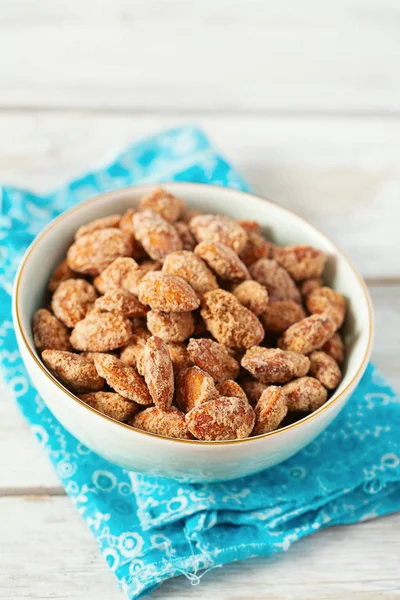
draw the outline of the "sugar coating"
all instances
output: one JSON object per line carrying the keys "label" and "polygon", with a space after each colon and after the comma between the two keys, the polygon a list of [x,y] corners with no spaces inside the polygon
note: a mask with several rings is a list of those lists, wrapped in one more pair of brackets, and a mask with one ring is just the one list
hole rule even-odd
{"label": "sugar coating", "polygon": [[290,382],[283,387],[283,389],[286,395],[287,406],[290,411],[312,412],[316,410],[326,402],[327,398],[327,391],[321,383],[315,378],[305,376]]}
{"label": "sugar coating", "polygon": [[160,187],[153,190],[142,198],[139,205],[140,210],[150,210],[161,215],[165,219],[171,223],[173,223],[179,219],[183,213],[185,206],[184,201]]}
{"label": "sugar coating", "polygon": [[74,327],[77,323],[85,317],[88,312],[92,309],[97,298],[97,294],[95,289],[90,283],[83,279],[76,279],[72,278],[64,281],[59,284],[52,297],[51,306],[53,312],[57,318],[70,328]]}
{"label": "sugar coating", "polygon": [[174,376],[172,363],[168,347],[162,339],[153,335],[147,341],[142,355],[138,364],[139,372],[143,375],[154,404],[161,410],[167,410],[171,405],[174,394]]}
{"label": "sugar coating", "polygon": [[242,358],[241,365],[254,377],[265,384],[274,383],[286,383],[297,377],[303,377],[308,371],[310,366],[310,362],[308,358],[300,354],[294,352],[284,351],[277,348],[267,348],[254,346],[248,350]]}
{"label": "sugar coating", "polygon": [[203,300],[203,306],[201,313],[208,329],[216,340],[227,346],[235,348],[250,348],[254,345],[258,345],[262,340],[264,336],[264,330],[258,318],[250,311],[241,305],[234,295],[224,290],[219,289],[206,293]]}
{"label": "sugar coating", "polygon": [[101,229],[110,228],[117,228],[120,224],[121,214],[113,214],[108,216],[96,219],[80,227],[76,232],[74,238],[76,240],[85,235]]}
{"label": "sugar coating", "polygon": [[233,289],[233,293],[240,303],[256,315],[259,315],[267,309],[268,301],[268,293],[265,287],[253,280],[249,280],[241,283]]}
{"label": "sugar coating", "polygon": [[301,295],[294,281],[289,274],[276,260],[264,258],[261,258],[251,265],[249,269],[252,277],[267,289],[270,299],[281,300],[292,300],[299,303],[301,302]]}
{"label": "sugar coating", "polygon": [[265,389],[266,389],[267,385],[249,376],[244,378],[240,380],[240,384],[246,395],[250,403],[254,408],[257,403]]}
{"label": "sugar coating", "polygon": [[238,223],[248,234],[251,233],[261,234],[261,226],[257,221],[253,220],[237,220]]}
{"label": "sugar coating", "polygon": [[264,327],[265,331],[275,334],[281,334],[292,325],[306,317],[306,313],[300,304],[291,300],[277,300],[269,303],[264,311],[259,317]]}
{"label": "sugar coating", "polygon": [[47,349],[60,350],[71,350],[71,345],[69,339],[69,333],[66,327],[47,309],[39,309],[35,314],[33,320],[33,329],[34,343],[37,349],[40,351]]}
{"label": "sugar coating", "polygon": [[159,435],[169,438],[192,439],[192,436],[187,428],[184,414],[173,407],[166,411],[161,410],[156,407],[150,407],[137,414],[128,424],[138,429]]}
{"label": "sugar coating", "polygon": [[172,276],[161,272],[155,271],[145,275],[139,286],[139,299],[143,304],[147,304],[153,309],[168,312],[185,312],[194,310],[199,307],[200,301],[194,290],[185,280],[180,277]]}
{"label": "sugar coating", "polygon": [[126,422],[133,417],[133,416],[138,410],[137,404],[120,396],[119,394],[110,392],[98,392],[94,393],[88,393],[79,396],[85,403],[102,413],[118,421]]}
{"label": "sugar coating", "polygon": [[94,231],[83,236],[76,240],[69,249],[67,253],[67,258],[68,266],[74,271],[90,275],[97,275],[113,262],[117,258],[125,256],[131,256],[132,252],[132,240],[130,235],[119,229],[115,228],[107,228]]}
{"label": "sugar coating", "polygon": [[138,212],[133,215],[132,220],[133,230],[135,238],[140,242],[147,253],[152,259],[163,261],[169,253],[182,249],[182,243],[178,234],[173,225],[159,214],[150,210],[145,210],[142,212]]}
{"label": "sugar coating", "polygon": [[71,344],[76,350],[98,352],[107,352],[123,346],[127,344],[132,334],[132,326],[130,321],[126,318],[117,314],[105,312],[93,312],[84,319],[78,322],[72,332],[70,338]]}
{"label": "sugar coating", "polygon": [[342,326],[346,312],[346,302],[344,297],[338,292],[328,287],[324,286],[314,290],[306,297],[306,304],[308,309],[311,314],[318,314],[322,313],[329,314],[335,322],[338,330]]}
{"label": "sugar coating", "polygon": [[191,410],[196,406],[202,403],[218,398],[219,394],[212,377],[195,365],[185,371],[179,374],[176,399],[179,406],[183,412],[187,412]]}
{"label": "sugar coating", "polygon": [[194,320],[191,312],[168,313],[163,311],[151,310],[147,315],[147,325],[149,330],[152,334],[161,338],[166,342],[182,342],[194,333]]}
{"label": "sugar coating", "polygon": [[240,398],[246,401],[248,401],[246,394],[240,385],[236,381],[229,379],[217,384],[216,388],[220,396],[231,397],[235,397]]}
{"label": "sugar coating", "polygon": [[255,415],[253,410],[249,403],[241,398],[233,397],[222,397],[215,400],[200,404],[186,414],[186,423],[189,430],[195,438],[206,441],[210,441],[240,439],[247,438],[250,434],[253,428],[255,420]]}
{"label": "sugar coating", "polygon": [[314,350],[322,347],[326,341],[330,339],[336,329],[336,324],[329,314],[321,313],[323,314],[315,314],[299,321],[288,328],[283,334],[277,344],[284,350],[288,350],[302,354],[308,354]]}
{"label": "sugar coating", "polygon": [[162,265],[159,261],[146,260],[141,263],[135,270],[131,270],[127,275],[123,283],[123,287],[133,294],[138,296],[139,292],[139,287],[143,279],[147,273],[160,270]]}
{"label": "sugar coating", "polygon": [[128,276],[139,268],[138,264],[132,257],[121,257],[116,259],[107,267],[102,272],[102,273],[95,278],[93,283],[97,290],[102,294],[104,294],[108,291],[120,288],[124,288],[124,283]]}
{"label": "sugar coating", "polygon": [[254,410],[255,414],[255,425],[253,431],[253,435],[261,435],[276,430],[283,420],[288,412],[286,396],[284,388],[276,386],[268,386],[262,393],[260,398],[257,403]]}
{"label": "sugar coating", "polygon": [[274,257],[290,274],[294,280],[299,281],[306,279],[320,277],[324,269],[327,259],[327,255],[322,251],[310,246],[304,245],[289,245],[282,248],[276,248],[274,252]]}
{"label": "sugar coating", "polygon": [[149,309],[139,301],[135,295],[122,288],[118,288],[116,289],[107,291],[104,295],[97,299],[94,305],[96,310],[117,313],[130,318],[145,316]]}
{"label": "sugar coating", "polygon": [[342,339],[339,333],[335,332],[331,338],[323,345],[321,349],[329,355],[336,360],[337,363],[342,363],[344,359],[344,344]]}
{"label": "sugar coating", "polygon": [[98,375],[97,371],[93,364],[80,355],[65,351],[52,350],[48,349],[43,351],[42,356],[43,361],[48,368],[57,379],[71,391],[75,393],[82,393],[102,390],[104,386],[104,379]]}
{"label": "sugar coating", "polygon": [[[43,308],[34,317],[34,339],[55,376],[77,395],[87,391],[88,403],[112,417],[159,435],[204,440],[233,439],[267,433],[287,422],[286,410],[310,412],[327,400],[327,390],[339,385],[341,375],[338,363],[343,360],[344,346],[337,330],[343,322],[346,306],[343,296],[323,285],[322,273],[327,256],[319,250],[305,245],[277,247],[263,237],[260,224],[252,220],[236,221],[221,215],[203,215],[195,210],[185,210],[183,201],[161,188],[156,188],[141,200],[139,207],[92,221],[79,229],[65,259],[51,276],[47,287],[54,295],[50,303],[54,314]],[[101,392],[105,383],[116,392]],[[306,318],[303,301],[312,315]],[[170,404],[175,401],[181,407],[181,412]],[[71,345],[82,354],[70,352]]]}
{"label": "sugar coating", "polygon": [[102,353],[86,351],[87,352],[82,352],[78,355],[84,358],[89,362],[94,365],[94,359],[97,354],[102,354]]}
{"label": "sugar coating", "polygon": [[335,389],[339,384],[342,378],[341,371],[336,360],[326,353],[322,351],[315,350],[309,355],[310,361],[310,374],[317,379],[329,390]]}
{"label": "sugar coating", "polygon": [[74,278],[80,276],[71,269],[70,268],[67,263],[66,259],[59,264],[52,274],[49,280],[48,285],[48,289],[50,292],[54,292],[60,284],[62,282],[66,280]]}
{"label": "sugar coating", "polygon": [[122,216],[119,223],[119,228],[127,233],[129,233],[132,239],[132,256],[134,259],[139,261],[144,259],[149,258],[146,252],[143,247],[140,243],[135,237],[133,231],[132,216],[138,211],[130,207]]}
{"label": "sugar coating", "polygon": [[273,245],[256,232],[248,232],[248,239],[243,249],[240,253],[240,257],[243,263],[248,267],[258,260],[262,258],[271,258],[273,250]]}
{"label": "sugar coating", "polygon": [[224,345],[210,339],[204,338],[195,339],[191,338],[187,347],[188,354],[191,360],[201,369],[210,375],[217,384],[229,379],[236,379],[239,372],[239,364]]}
{"label": "sugar coating", "polygon": [[183,251],[174,252],[168,255],[165,260],[162,268],[162,272],[168,275],[176,276],[180,277],[189,283],[200,299],[206,292],[219,288],[216,278],[212,272],[201,258],[192,252],[183,250]]}
{"label": "sugar coating", "polygon": [[120,356],[120,360],[126,364],[133,367],[137,368],[138,361],[142,354],[147,341],[151,335],[147,329],[143,328],[137,328],[133,333],[127,345],[121,349]]}
{"label": "sugar coating", "polygon": [[169,351],[173,367],[175,381],[180,372],[184,371],[189,367],[193,365],[193,363],[188,353],[187,346],[183,343],[168,343],[168,351]]}
{"label": "sugar coating", "polygon": [[247,268],[236,253],[230,247],[218,242],[212,241],[205,241],[198,244],[195,248],[194,252],[203,259],[212,270],[222,279],[228,281],[242,281],[250,278]]}
{"label": "sugar coating", "polygon": [[105,379],[110,388],[125,398],[135,402],[140,405],[148,405],[153,403],[144,381],[134,368],[127,365],[117,358],[109,354],[103,354],[99,353],[94,358],[94,364],[99,375]]}
{"label": "sugar coating", "polygon": [[137,212],[137,210],[133,208],[128,208],[125,213],[121,216],[119,223],[119,228],[128,233],[133,234],[132,219],[133,215]]}
{"label": "sugar coating", "polygon": [[239,253],[243,250],[248,238],[247,232],[235,221],[227,216],[203,214],[196,216],[190,221],[189,225],[192,232],[198,242],[203,242],[203,241],[220,243],[231,248],[234,252]]}
{"label": "sugar coating", "polygon": [[318,278],[314,278],[306,279],[300,283],[299,288],[303,298],[306,298],[310,292],[311,293],[314,290],[324,285],[322,277],[316,277]]}

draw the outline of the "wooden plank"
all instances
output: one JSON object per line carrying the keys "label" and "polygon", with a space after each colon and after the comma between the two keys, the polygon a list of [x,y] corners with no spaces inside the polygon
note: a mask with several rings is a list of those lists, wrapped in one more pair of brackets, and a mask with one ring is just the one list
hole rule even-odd
{"label": "wooden plank", "polygon": [[[28,492],[34,494],[62,494],[63,490],[45,454],[31,434],[10,395],[2,394],[0,405],[0,495],[20,495]],[[400,392],[400,375],[398,365],[398,350],[400,346],[400,285],[395,286],[379,286],[370,288],[376,316],[376,334],[373,355],[373,360]]]}
{"label": "wooden plank", "polygon": [[[400,543],[398,532],[400,525],[400,514],[351,526],[330,528],[294,544],[287,553],[268,558],[250,560],[229,565],[207,574],[198,586],[194,587],[183,577],[171,580],[153,593],[152,598],[196,599],[205,600],[211,597],[233,600],[262,599],[267,597],[272,600],[301,600],[345,598],[351,600],[386,598],[393,599],[400,597],[400,580],[398,566]],[[4,498],[0,500],[0,527],[2,542],[0,549],[0,598],[29,598],[75,600],[122,600],[125,596],[116,587],[116,581],[100,555],[92,538],[67,498],[25,498]]]}
{"label": "wooden plank", "polygon": [[2,542],[0,550],[0,598],[34,598],[44,600],[48,598],[71,600],[76,598],[114,600],[123,600],[124,594],[117,589],[115,578],[100,554],[94,541],[69,499],[44,497],[26,496],[22,498],[5,498],[1,500],[0,530]]}
{"label": "wooden plank", "polygon": [[0,419],[0,495],[12,495],[24,493],[41,494],[64,494],[63,489],[45,453],[38,443],[29,429],[10,393],[1,389]]}
{"label": "wooden plank", "polygon": [[[391,119],[297,118],[241,117],[203,117],[199,115],[192,120],[204,128],[219,150],[236,165],[255,190],[303,215],[331,236],[352,258],[365,277],[370,279],[400,277],[398,224],[400,220],[400,121]],[[181,122],[181,117],[149,116],[120,116],[62,113],[0,113],[0,180],[38,189],[51,189],[86,170],[108,161],[133,140]]]}
{"label": "wooden plank", "polygon": [[317,0],[275,2],[258,0],[249,4],[246,0],[196,1],[156,0],[152,2],[120,0],[53,2],[38,0],[22,4],[13,0],[3,0],[0,24],[0,105],[4,107],[81,107],[154,111],[247,111],[359,113],[399,111],[400,75],[396,60],[400,49],[398,30],[399,5],[393,0],[361,2],[356,0],[322,3]]}

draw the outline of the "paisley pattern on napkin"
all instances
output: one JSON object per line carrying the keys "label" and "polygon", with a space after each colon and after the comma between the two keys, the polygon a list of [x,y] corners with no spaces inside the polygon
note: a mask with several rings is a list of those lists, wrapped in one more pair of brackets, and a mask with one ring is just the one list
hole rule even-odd
{"label": "paisley pattern on napkin", "polygon": [[300,453],[283,464],[257,475],[222,484],[192,485],[131,474],[99,457],[77,441],[54,418],[30,383],[18,350],[11,320],[11,298],[13,279],[22,255],[35,236],[51,219],[80,201],[99,193],[137,183],[179,180],[209,183],[244,189],[247,185],[228,163],[213,151],[203,133],[194,127],[185,127],[162,133],[134,145],[107,167],[84,176],[55,192],[41,196],[9,186],[0,187],[0,362],[2,373],[35,436],[49,456],[64,487],[96,539],[102,553],[129,598],[137,598],[148,593],[166,579],[183,574],[195,585],[207,570],[231,561],[286,550],[293,541],[331,524],[360,521],[400,509],[400,405],[393,392],[374,367],[369,365],[360,385],[342,413],[323,434]]}

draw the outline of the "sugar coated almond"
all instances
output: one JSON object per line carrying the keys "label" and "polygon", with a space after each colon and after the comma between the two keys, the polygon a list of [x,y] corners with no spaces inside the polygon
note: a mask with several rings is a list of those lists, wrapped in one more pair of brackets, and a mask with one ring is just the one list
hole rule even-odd
{"label": "sugar coated almond", "polygon": [[179,374],[177,394],[177,402],[180,408],[185,412],[191,411],[194,407],[202,403],[218,398],[219,394],[212,377],[197,366],[192,366],[185,371]]}
{"label": "sugar coated almond", "polygon": [[336,324],[329,314],[321,313],[323,314],[314,314],[295,323],[284,332],[278,343],[281,348],[302,354],[308,354],[314,350],[322,347],[332,336],[336,329]]}
{"label": "sugar coated almond", "polygon": [[94,393],[87,393],[79,396],[85,403],[102,413],[120,422],[128,422],[138,410],[138,404],[124,398],[117,393],[109,392],[96,392]]}
{"label": "sugar coated almond", "polygon": [[251,375],[263,383],[267,384],[272,383],[285,383],[295,378],[303,376],[308,372],[310,365],[310,360],[306,357],[300,354],[275,348],[267,348],[254,346],[248,350],[242,359],[241,364]]}
{"label": "sugar coated almond", "polygon": [[200,301],[192,287],[183,278],[164,274],[161,272],[155,271],[145,275],[139,286],[139,300],[144,304],[148,305],[154,310],[161,310],[165,312],[186,312],[194,310],[199,307]]}
{"label": "sugar coated almond", "polygon": [[178,234],[173,225],[159,214],[150,210],[143,210],[145,211],[135,213],[132,218],[132,225],[135,238],[140,242],[147,253],[152,259],[163,261],[169,253],[182,249],[182,243]]}
{"label": "sugar coated almond", "polygon": [[105,379],[110,388],[112,389],[123,397],[135,402],[140,405],[148,405],[153,403],[148,390],[144,381],[134,368],[127,365],[117,358],[109,354],[102,354],[100,353],[95,356],[94,361],[95,366],[99,375]]}
{"label": "sugar coated almond", "polygon": [[98,375],[97,371],[94,365],[79,354],[65,351],[53,350],[48,349],[43,351],[42,356],[43,361],[48,368],[57,379],[71,391],[75,393],[82,393],[102,390],[104,386],[104,379]]}
{"label": "sugar coated almond", "polygon": [[107,352],[123,346],[128,343],[132,333],[132,326],[130,321],[126,318],[117,314],[105,312],[103,313],[93,312],[76,324],[71,334],[70,339],[71,344],[76,350],[98,352]]}
{"label": "sugar coated almond", "polygon": [[147,341],[145,347],[138,364],[139,371],[144,378],[153,401],[157,408],[161,410],[169,410],[173,399],[175,387],[174,386],[174,376],[172,363],[168,347],[162,339],[153,335]]}
{"label": "sugar coated almond", "polygon": [[285,391],[284,388],[276,386],[268,386],[262,393],[254,410],[255,414],[255,424],[253,432],[253,435],[259,435],[271,432],[277,429],[285,417],[288,411]]}
{"label": "sugar coated almond", "polygon": [[70,247],[67,253],[67,262],[69,267],[74,271],[85,274],[92,275],[97,275],[113,262],[117,258],[125,256],[131,256],[132,252],[132,243],[131,236],[118,228],[107,228],[94,231],[78,238]]}
{"label": "sugar coated almond", "polygon": [[90,283],[83,279],[72,278],[64,281],[59,284],[52,297],[51,305],[53,312],[58,319],[64,323],[67,327],[72,328],[81,320],[85,318],[86,314],[92,309],[97,298],[97,294],[95,289]]}
{"label": "sugar coated almond", "polygon": [[230,379],[236,379],[239,372],[239,364],[224,345],[217,342],[211,339],[205,338],[191,338],[187,347],[188,354],[193,363],[210,375],[214,380],[217,383]]}
{"label": "sugar coated almond", "polygon": [[258,318],[249,310],[240,304],[236,297],[232,294],[224,290],[219,289],[206,293],[203,300],[203,306],[201,313],[207,328],[217,341],[229,347],[238,348],[250,348],[254,345],[258,345],[262,340],[264,336],[264,330]]}
{"label": "sugar coated almond", "polygon": [[129,423],[133,427],[148,432],[168,438],[189,439],[194,439],[188,430],[186,424],[185,415],[174,407],[167,410],[161,410],[156,407],[149,407],[136,415]]}
{"label": "sugar coated almond", "polygon": [[236,253],[240,253],[244,248],[248,238],[247,232],[241,227],[239,223],[226,216],[218,215],[203,214],[194,217],[189,224],[191,230],[198,242],[217,242],[229,247]]}
{"label": "sugar coated almond", "polygon": [[207,441],[230,440],[247,438],[253,430],[255,419],[254,411],[248,402],[240,398],[234,397],[221,397],[221,398],[200,404],[186,414],[186,423],[189,430],[197,439]]}
{"label": "sugar coated almond", "polygon": [[71,350],[71,345],[69,339],[69,332],[65,325],[58,320],[49,310],[43,308],[36,311],[33,320],[33,335],[36,348],[40,351],[47,349],[60,350]]}
{"label": "sugar coated almond", "polygon": [[317,379],[329,390],[335,389],[339,384],[342,378],[341,371],[336,360],[325,352],[318,350],[314,350],[309,356],[311,365],[310,366],[310,374]]}
{"label": "sugar coated almond", "polygon": [[327,391],[323,385],[316,379],[312,377],[306,376],[290,382],[283,387],[283,389],[286,395],[287,406],[289,411],[312,412],[323,406],[327,399]]}

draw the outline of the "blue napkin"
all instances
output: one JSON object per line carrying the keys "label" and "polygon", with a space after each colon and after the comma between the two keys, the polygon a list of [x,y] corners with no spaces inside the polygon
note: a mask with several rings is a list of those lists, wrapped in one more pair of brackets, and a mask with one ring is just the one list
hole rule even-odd
{"label": "blue napkin", "polygon": [[91,452],[63,429],[46,407],[28,378],[18,351],[11,318],[11,295],[13,279],[23,252],[38,232],[56,215],[80,201],[101,192],[141,182],[186,181],[212,183],[247,190],[245,182],[225,160],[217,155],[202,132],[192,127],[185,127],[162,133],[133,145],[106,168],[91,173],[50,194],[38,195],[9,186],[0,187],[0,363],[5,381],[10,387],[32,431],[50,458],[63,485],[96,539],[101,551],[129,598],[138,598],[148,593],[168,578],[183,574],[194,584],[207,570],[234,560],[286,550],[296,540],[328,525],[361,521],[400,509],[400,404],[393,391],[374,367],[370,364],[359,386],[340,415],[328,429],[302,451],[281,465],[256,475],[227,483],[191,485],[131,474]]}

